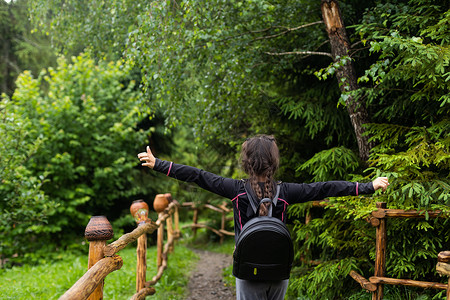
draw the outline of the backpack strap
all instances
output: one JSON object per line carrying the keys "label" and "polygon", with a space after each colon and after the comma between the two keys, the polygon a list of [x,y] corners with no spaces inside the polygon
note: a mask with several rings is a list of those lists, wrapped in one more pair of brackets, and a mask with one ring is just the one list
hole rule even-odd
{"label": "backpack strap", "polygon": [[249,202],[256,216],[257,214],[258,216],[258,209],[261,204],[266,202],[270,202],[273,204],[269,206],[268,216],[271,217],[272,215],[272,208],[274,205],[275,207],[277,203],[280,190],[280,185],[278,184],[275,186],[277,187],[275,196],[273,199],[273,200],[269,198],[264,198],[259,202],[258,207],[256,207],[255,202],[252,195],[247,188],[245,183],[244,182],[244,187],[247,194],[247,196],[249,200]]}
{"label": "backpack strap", "polygon": [[[272,201],[271,199],[272,205],[269,208],[268,216],[271,217],[272,217],[272,207],[276,207],[277,203],[280,190],[280,186],[278,183],[276,186],[276,192],[275,196]],[[267,199],[271,200],[269,198],[265,198]],[[260,206],[262,202],[261,200],[260,204]]]}

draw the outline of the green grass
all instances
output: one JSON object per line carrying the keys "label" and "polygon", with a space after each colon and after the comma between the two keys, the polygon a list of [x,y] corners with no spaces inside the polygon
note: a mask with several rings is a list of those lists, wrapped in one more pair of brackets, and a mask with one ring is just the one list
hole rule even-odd
{"label": "green grass", "polygon": [[[88,255],[78,256],[71,254],[61,253],[61,260],[51,264],[44,264],[36,266],[27,265],[0,270],[0,299],[57,299],[77,281],[87,271]],[[186,289],[190,271],[198,258],[191,250],[180,244],[176,244],[174,252],[169,254],[168,266],[159,282],[155,285],[156,293],[151,299],[181,299],[187,293]],[[129,299],[135,293],[136,263],[136,249],[128,246],[117,254],[123,258],[123,264],[122,268],[109,274],[105,279],[104,294],[104,299]],[[147,254],[147,280],[151,279],[156,273],[156,247],[150,247]]]}

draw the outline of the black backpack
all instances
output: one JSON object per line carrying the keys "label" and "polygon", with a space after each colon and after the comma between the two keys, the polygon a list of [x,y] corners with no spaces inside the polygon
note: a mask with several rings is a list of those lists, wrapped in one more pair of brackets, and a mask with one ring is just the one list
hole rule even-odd
{"label": "black backpack", "polygon": [[[249,201],[256,216],[245,224],[236,242],[236,247],[233,256],[233,275],[240,279],[258,281],[272,281],[289,279],[291,269],[294,255],[293,250],[293,245],[290,233],[284,223],[280,220],[272,216],[272,207],[276,207],[277,202],[280,189],[280,185],[277,184],[276,194],[273,200],[269,198],[265,198],[260,201],[258,207],[256,207],[251,195],[246,187],[246,190]],[[268,211],[268,216],[259,216],[258,210],[260,205],[265,202],[271,202]]]}

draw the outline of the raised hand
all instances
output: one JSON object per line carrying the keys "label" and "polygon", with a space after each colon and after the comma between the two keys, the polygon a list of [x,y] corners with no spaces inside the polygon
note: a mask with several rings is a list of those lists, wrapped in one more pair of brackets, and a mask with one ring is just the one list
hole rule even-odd
{"label": "raised hand", "polygon": [[386,190],[389,185],[388,178],[386,177],[377,177],[373,182],[373,186],[375,190],[375,191],[381,188],[383,192],[386,191]]}
{"label": "raised hand", "polygon": [[143,162],[142,165],[142,166],[146,166],[152,169],[154,168],[155,162],[155,158],[151,151],[149,145],[148,147],[147,145],[146,152],[142,152],[137,155],[141,162]]}

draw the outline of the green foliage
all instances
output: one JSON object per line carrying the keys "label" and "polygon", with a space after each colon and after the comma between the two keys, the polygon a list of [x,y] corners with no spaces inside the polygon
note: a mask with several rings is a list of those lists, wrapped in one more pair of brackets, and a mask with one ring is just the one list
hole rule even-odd
{"label": "green foliage", "polygon": [[[375,202],[382,201],[387,202],[388,208],[411,209],[441,209],[444,215],[450,214],[449,205],[450,184],[449,173],[449,141],[450,123],[448,119],[449,112],[448,57],[449,53],[448,42],[441,33],[440,25],[448,29],[448,8],[443,1],[400,1],[394,4],[381,2],[365,12],[363,22],[355,27],[365,43],[370,45],[371,60],[376,59],[363,73],[358,82],[364,86],[354,94],[367,99],[374,123],[367,126],[371,142],[375,145],[371,152],[370,166],[366,171],[368,177],[356,176],[357,180],[366,181],[382,175],[389,177],[390,185],[386,194],[377,193],[372,197],[347,197],[332,199],[324,210],[313,209],[309,210],[308,205],[294,205],[290,211],[293,217],[300,217],[310,210],[314,218],[307,224],[295,221],[294,230],[300,253],[308,260],[321,260],[321,265],[314,267],[307,263],[298,265],[294,272],[295,278],[291,283],[291,292],[321,299],[352,298],[347,290],[336,288],[342,285],[358,287],[347,274],[329,266],[340,265],[344,269],[352,268],[367,278],[373,274],[373,264],[375,257],[374,229],[363,220],[375,209]],[[448,219],[430,219],[424,212],[425,220],[388,220],[387,277],[443,282],[434,272],[437,253],[450,248]],[[389,287],[386,298],[397,299],[417,299],[416,292],[426,299],[443,299],[443,293],[416,291],[412,289]],[[333,170],[323,157],[325,153],[318,153],[316,158],[300,167],[312,171]],[[328,72],[325,68],[321,77]],[[328,273],[318,271],[326,269]],[[332,179],[334,174],[327,174]]]}
{"label": "green foliage", "polygon": [[392,190],[387,200],[394,206],[410,208],[427,209],[445,207],[450,204],[450,180],[448,171],[450,167],[450,139],[448,134],[450,130],[450,122],[445,118],[442,122],[433,125],[428,128],[424,127],[413,127],[395,126],[386,124],[370,125],[370,132],[373,136],[373,140],[380,141],[371,160],[373,166],[372,170],[376,171],[377,175],[386,175],[391,178]]}
{"label": "green foliage", "polygon": [[48,34],[32,31],[32,27],[28,17],[28,11],[27,6],[30,1],[26,0],[18,0],[14,1],[0,1],[0,45],[2,45],[0,52],[0,93],[12,94],[15,86],[14,84],[15,80],[20,73],[25,70],[30,70],[33,74],[37,75],[42,68],[53,66],[56,61],[56,57],[52,48]]}
{"label": "green foliage", "polygon": [[69,1],[54,0],[50,1],[30,1],[29,6],[30,15],[32,24],[37,28],[36,30],[51,34],[53,40],[54,46],[67,55],[80,53],[87,47],[91,49],[98,57],[106,57],[109,59],[116,60],[120,58],[129,32],[133,30],[136,15],[144,8],[143,1],[109,1],[105,2],[89,1]]}
{"label": "green foliage", "polygon": [[450,30],[449,20],[448,3],[444,1],[408,1],[408,3],[400,3],[396,5],[389,3],[379,4],[366,14],[362,23],[355,28],[364,39],[370,41],[370,52],[376,55],[377,59],[373,65],[369,67],[360,79],[361,82],[370,82],[375,84],[364,91],[370,102],[375,99],[389,99],[390,104],[379,110],[376,114],[395,123],[405,122],[422,125],[424,121],[436,123],[444,116],[448,116],[450,83],[449,78],[449,71],[450,51],[448,41],[440,32]]}
{"label": "green foliage", "polygon": [[[24,299],[57,299],[67,290],[87,271],[88,259],[86,243],[82,255],[75,255],[68,252],[60,252],[57,261],[36,266],[29,265],[0,270],[0,288],[2,292],[2,299],[13,299],[17,300]],[[186,293],[187,280],[193,264],[198,259],[192,251],[181,245],[177,245],[174,252],[170,256],[170,262],[161,279],[155,286],[157,293],[151,297],[155,299],[182,299]],[[105,299],[129,299],[135,292],[136,262],[136,248],[126,248],[118,253],[124,261],[122,268],[109,274],[105,279],[104,294]],[[156,266],[156,247],[148,248],[148,265],[147,278],[151,278],[156,275],[155,269],[150,266]]]}
{"label": "green foliage", "polygon": [[35,174],[24,165],[38,150],[42,143],[42,138],[33,139],[30,132],[25,129],[32,124],[28,118],[23,119],[12,112],[13,104],[6,96],[0,104],[0,135],[2,139],[0,147],[0,233],[2,237],[0,241],[0,251],[2,258],[10,257],[18,252],[23,253],[31,250],[29,240],[36,234],[40,232],[45,228],[48,216],[55,213],[57,204],[46,196],[41,189],[47,174]]}
{"label": "green foliage", "polygon": [[350,174],[359,168],[359,163],[357,155],[352,151],[344,147],[337,147],[331,149],[322,151],[316,154],[309,160],[300,166],[296,171],[306,171],[313,176],[311,181],[341,180],[350,180]]}
{"label": "green foliage", "polygon": [[[448,1],[417,0],[405,1],[339,1],[353,47],[348,55],[359,74],[359,90],[341,94],[332,75],[343,61],[331,62],[329,56],[275,55],[308,50],[329,51],[326,33],[322,24],[319,4],[308,1],[160,1],[156,2],[128,1],[87,4],[83,2],[41,1],[33,3],[31,11],[36,21],[58,37],[62,44],[73,48],[90,44],[98,59],[109,53],[106,49],[125,49],[123,57],[141,71],[144,90],[154,105],[168,113],[168,125],[181,124],[191,127],[197,145],[189,145],[181,135],[178,145],[190,152],[173,155],[182,162],[194,164],[225,175],[242,176],[232,165],[240,142],[250,135],[261,132],[276,134],[282,155],[279,177],[285,181],[300,181],[346,179],[368,181],[380,175],[388,175],[391,184],[386,194],[377,193],[374,197],[349,197],[330,199],[331,204],[324,210],[312,210],[314,219],[306,225],[295,221],[293,231],[298,247],[296,255],[324,262],[318,266],[299,264],[294,271],[290,290],[292,297],[317,299],[350,298],[361,295],[359,285],[346,275],[352,267],[368,278],[373,272],[374,244],[374,229],[364,221],[379,201],[388,201],[388,208],[448,210],[449,180],[449,126],[449,42]],[[433,270],[437,252],[449,249],[448,221],[439,219],[420,221],[394,221],[389,229],[388,276],[439,281]],[[368,133],[375,146],[371,153],[370,167],[364,172],[351,150],[357,147],[347,113],[341,105],[351,96],[364,100],[373,123],[368,126]],[[412,290],[390,287],[385,290],[391,299],[414,299]],[[307,205],[294,205],[290,210],[292,218],[303,218]],[[111,24],[123,24],[112,34],[110,30],[98,32],[84,20],[90,20],[99,28],[111,28]],[[99,13],[113,17],[114,21],[96,18]],[[193,198],[208,199],[193,192]],[[184,189],[184,185],[174,183],[175,188]],[[127,14],[117,7],[128,7]]]}
{"label": "green foliage", "polygon": [[[29,228],[30,232],[41,234],[39,243],[45,243],[45,236],[58,237],[63,244],[65,237],[70,236],[72,229],[78,235],[87,223],[90,214],[105,214],[109,211],[119,213],[124,206],[128,208],[132,198],[141,193],[145,194],[152,188],[138,185],[146,180],[135,181],[136,177],[146,178],[135,168],[138,162],[135,156],[145,146],[152,127],[144,129],[138,127],[138,123],[149,113],[145,110],[141,113],[142,101],[135,89],[134,82],[129,80],[129,68],[119,63],[110,63],[102,61],[97,64],[87,54],[74,58],[69,62],[62,58],[58,62],[58,67],[44,72],[35,80],[28,71],[18,77],[17,88],[11,100],[7,99],[9,119],[3,118],[14,131],[5,131],[10,143],[4,149],[19,167],[11,176],[15,176],[14,183],[25,177],[30,178],[23,183],[25,188],[11,184],[9,189],[3,188],[5,194],[15,191],[6,200],[20,193],[25,193],[26,197],[17,198],[12,204],[11,216],[21,213],[22,209],[36,210],[36,215],[44,214],[48,223],[44,226],[37,223]],[[33,199],[40,200],[28,208],[21,207]],[[8,201],[4,201],[1,206],[8,209]],[[13,225],[14,218],[5,220]],[[32,190],[34,194],[27,195],[27,190]],[[10,251],[23,252],[11,247]],[[108,215],[114,219],[114,213]],[[20,134],[17,138],[14,133]]]}

